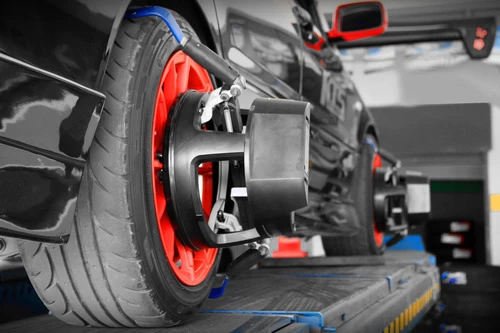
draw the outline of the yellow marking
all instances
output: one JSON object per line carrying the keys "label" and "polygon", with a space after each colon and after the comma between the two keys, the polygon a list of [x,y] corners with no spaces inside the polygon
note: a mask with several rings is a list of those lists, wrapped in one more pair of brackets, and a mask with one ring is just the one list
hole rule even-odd
{"label": "yellow marking", "polygon": [[391,322],[390,325],[389,333],[394,333],[394,322]]}
{"label": "yellow marking", "polygon": [[400,315],[399,319],[400,325],[400,330],[403,330],[404,328],[404,313],[403,311]]}
{"label": "yellow marking", "polygon": [[500,211],[500,194],[493,194],[491,195],[490,196],[490,209],[491,211],[496,212]]}
{"label": "yellow marking", "polygon": [[395,333],[399,333],[400,329],[399,317],[398,316],[395,320]]}
{"label": "yellow marking", "polygon": [[389,333],[389,329],[387,326],[384,330],[384,333]]}
{"label": "yellow marking", "polygon": [[405,326],[407,326],[409,321],[409,309],[408,307],[405,311]]}

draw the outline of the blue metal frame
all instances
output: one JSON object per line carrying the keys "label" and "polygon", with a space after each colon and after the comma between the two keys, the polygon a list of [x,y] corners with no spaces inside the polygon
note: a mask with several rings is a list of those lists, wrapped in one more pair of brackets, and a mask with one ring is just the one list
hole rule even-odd
{"label": "blue metal frame", "polygon": [[[390,251],[411,250],[425,252],[425,247],[421,236],[416,234],[414,235],[409,235],[394,245],[388,248],[387,250]],[[384,244],[393,237],[390,235],[384,237]]]}
{"label": "blue metal frame", "polygon": [[162,7],[156,6],[151,6],[153,7],[148,7],[131,10],[126,13],[125,18],[130,19],[143,17],[154,16],[161,18],[165,22],[172,33],[177,42],[178,42],[180,45],[184,37],[183,33],[172,14],[166,9]]}
{"label": "blue metal frame", "polygon": [[201,310],[198,312],[205,313],[213,313],[234,314],[245,315],[278,317],[282,317],[289,318],[291,322],[298,323],[304,323],[314,327],[320,328],[324,332],[336,332],[336,328],[332,326],[326,327],[325,326],[323,314],[319,312],[307,311],[273,311],[251,310]]}
{"label": "blue metal frame", "polygon": [[220,297],[223,295],[228,283],[229,279],[230,278],[226,277],[225,278],[221,286],[222,287],[213,287],[209,295],[210,300],[211,299],[215,299]]}

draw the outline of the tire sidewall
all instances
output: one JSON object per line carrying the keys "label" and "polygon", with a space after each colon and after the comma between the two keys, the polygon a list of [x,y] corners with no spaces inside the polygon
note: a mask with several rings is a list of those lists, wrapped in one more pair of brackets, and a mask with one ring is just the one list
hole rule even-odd
{"label": "tire sidewall", "polygon": [[369,248],[371,254],[379,254],[383,253],[383,245],[379,246],[376,244],[374,234],[374,209],[373,200],[374,192],[373,169],[373,165],[376,154],[374,148],[366,141],[370,140],[377,146],[377,140],[371,135],[366,135],[363,142],[360,154],[359,168],[362,175],[360,183],[358,184],[356,192],[354,196],[356,209],[361,224],[364,224],[364,228],[359,232],[366,232],[366,235]]}
{"label": "tire sidewall", "polygon": [[[145,274],[154,286],[159,298],[164,302],[172,303],[172,295],[174,300],[181,300],[176,307],[179,314],[189,314],[193,311],[188,305],[197,307],[209,295],[219,259],[219,254],[210,272],[203,282],[195,286],[188,286],[179,282],[172,270],[166,258],[158,226],[154,204],[152,183],[155,175],[151,175],[152,165],[152,127],[156,96],[162,73],[168,60],[173,53],[179,50],[179,46],[163,21],[155,18],[145,18],[152,31],[146,42],[141,56],[138,72],[140,76],[136,79],[133,91],[135,104],[131,113],[130,132],[130,147],[132,182],[131,181],[132,209],[136,221],[137,245],[142,253],[145,265],[143,269]],[[193,32],[186,28],[187,22],[177,17],[179,23],[185,34],[193,35]]]}

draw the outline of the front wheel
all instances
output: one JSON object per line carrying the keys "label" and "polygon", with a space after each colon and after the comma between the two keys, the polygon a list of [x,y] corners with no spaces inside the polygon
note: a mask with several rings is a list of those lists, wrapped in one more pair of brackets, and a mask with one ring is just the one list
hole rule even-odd
{"label": "front wheel", "polygon": [[363,142],[361,149],[357,167],[360,172],[360,178],[357,183],[357,186],[353,189],[353,198],[360,225],[359,231],[356,235],[348,237],[322,237],[324,249],[327,256],[367,255],[375,255],[382,254],[384,249],[383,241],[384,235],[378,229],[374,219],[373,200],[373,179],[375,169],[382,166],[381,159],[379,155],[375,153],[375,148],[376,141],[373,137],[368,135]]}
{"label": "front wheel", "polygon": [[[213,90],[211,79],[206,71],[179,50],[178,45],[164,22],[156,17],[123,21],[112,51],[102,88],[106,95],[106,102],[83,176],[77,207],[75,222],[68,243],[60,246],[27,241],[20,242],[21,253],[29,276],[40,297],[53,314],[67,323],[79,325],[126,327],[159,327],[176,325],[184,321],[199,308],[210,292],[219,258],[217,249],[192,250],[181,242],[166,208],[167,200],[162,177],[166,174],[161,156],[169,110],[181,94],[190,89],[205,92]],[[209,215],[213,202],[213,194],[216,187],[211,163],[203,163],[199,169],[201,202],[205,213]],[[185,34],[197,37],[186,20],[172,12]]]}

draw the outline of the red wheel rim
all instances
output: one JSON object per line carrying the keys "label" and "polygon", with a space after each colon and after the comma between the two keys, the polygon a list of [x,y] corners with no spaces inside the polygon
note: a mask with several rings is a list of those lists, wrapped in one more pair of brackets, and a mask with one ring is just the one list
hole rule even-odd
{"label": "red wheel rim", "polygon": [[[375,221],[373,221],[374,237],[375,242],[377,246],[382,246],[384,238],[384,233],[379,230]],[[379,154],[376,154],[373,159],[372,169],[372,173],[374,174],[376,169],[382,167],[382,160]]]}
{"label": "red wheel rim", "polygon": [[[164,190],[164,186],[158,176],[159,171],[165,167],[156,157],[156,153],[163,153],[163,144],[168,114],[170,109],[180,95],[186,91],[191,89],[203,92],[213,91],[213,87],[209,73],[181,51],[177,51],[169,59],[162,74],[156,98],[153,120],[152,156],[153,194],[156,214],[159,231],[164,250],[169,264],[178,280],[185,285],[194,286],[202,283],[212,269],[217,253],[217,249],[212,248],[195,251],[182,243],[175,230],[175,226],[168,215],[166,207],[167,200]],[[213,196],[213,171],[211,163],[203,163],[198,170],[200,189],[200,195],[204,212],[208,216],[212,208]]]}

